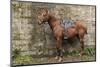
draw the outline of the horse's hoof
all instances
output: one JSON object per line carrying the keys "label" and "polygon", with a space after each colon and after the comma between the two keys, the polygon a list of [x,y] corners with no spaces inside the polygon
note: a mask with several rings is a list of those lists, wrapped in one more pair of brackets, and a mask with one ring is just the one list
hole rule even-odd
{"label": "horse's hoof", "polygon": [[79,55],[81,58],[84,54],[85,53],[80,53]]}
{"label": "horse's hoof", "polygon": [[84,52],[79,53],[81,54],[81,56],[85,54]]}
{"label": "horse's hoof", "polygon": [[58,62],[62,62],[64,60],[61,58],[59,58]]}
{"label": "horse's hoof", "polygon": [[55,57],[56,61],[59,57],[57,56]]}
{"label": "horse's hoof", "polygon": [[77,54],[81,57],[83,55],[79,54]]}

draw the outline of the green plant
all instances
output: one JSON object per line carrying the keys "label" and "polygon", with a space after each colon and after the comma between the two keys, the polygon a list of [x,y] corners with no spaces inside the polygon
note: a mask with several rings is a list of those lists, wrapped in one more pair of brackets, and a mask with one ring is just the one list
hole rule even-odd
{"label": "green plant", "polygon": [[15,58],[20,55],[20,49],[14,49],[12,52],[12,58]]}

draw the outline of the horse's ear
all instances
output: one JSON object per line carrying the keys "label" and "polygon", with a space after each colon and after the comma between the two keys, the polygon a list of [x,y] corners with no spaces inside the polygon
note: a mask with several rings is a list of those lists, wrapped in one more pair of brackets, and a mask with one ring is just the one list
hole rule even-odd
{"label": "horse's ear", "polygon": [[43,8],[43,10],[45,14],[49,14],[49,10],[47,8]]}
{"label": "horse's ear", "polygon": [[41,8],[40,11],[41,9],[42,13],[46,15],[49,14],[49,10],[46,8]]}
{"label": "horse's ear", "polygon": [[47,15],[48,13],[49,15],[49,10],[47,9],[45,9]]}

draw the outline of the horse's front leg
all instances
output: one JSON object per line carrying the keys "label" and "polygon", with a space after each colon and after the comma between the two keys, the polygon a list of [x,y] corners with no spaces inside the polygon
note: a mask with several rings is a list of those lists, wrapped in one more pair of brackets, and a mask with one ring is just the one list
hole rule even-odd
{"label": "horse's front leg", "polygon": [[63,55],[62,46],[62,39],[61,38],[57,38],[57,42],[56,46],[57,52],[57,56],[55,58],[56,60],[57,58],[60,63],[63,59]]}

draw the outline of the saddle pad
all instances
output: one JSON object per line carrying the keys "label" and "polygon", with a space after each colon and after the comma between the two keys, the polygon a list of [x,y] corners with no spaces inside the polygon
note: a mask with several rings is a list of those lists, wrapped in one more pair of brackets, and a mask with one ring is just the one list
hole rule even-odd
{"label": "saddle pad", "polygon": [[61,21],[61,25],[64,29],[65,30],[67,31],[68,29],[69,28],[74,26],[75,25],[73,21],[71,20],[64,19]]}

